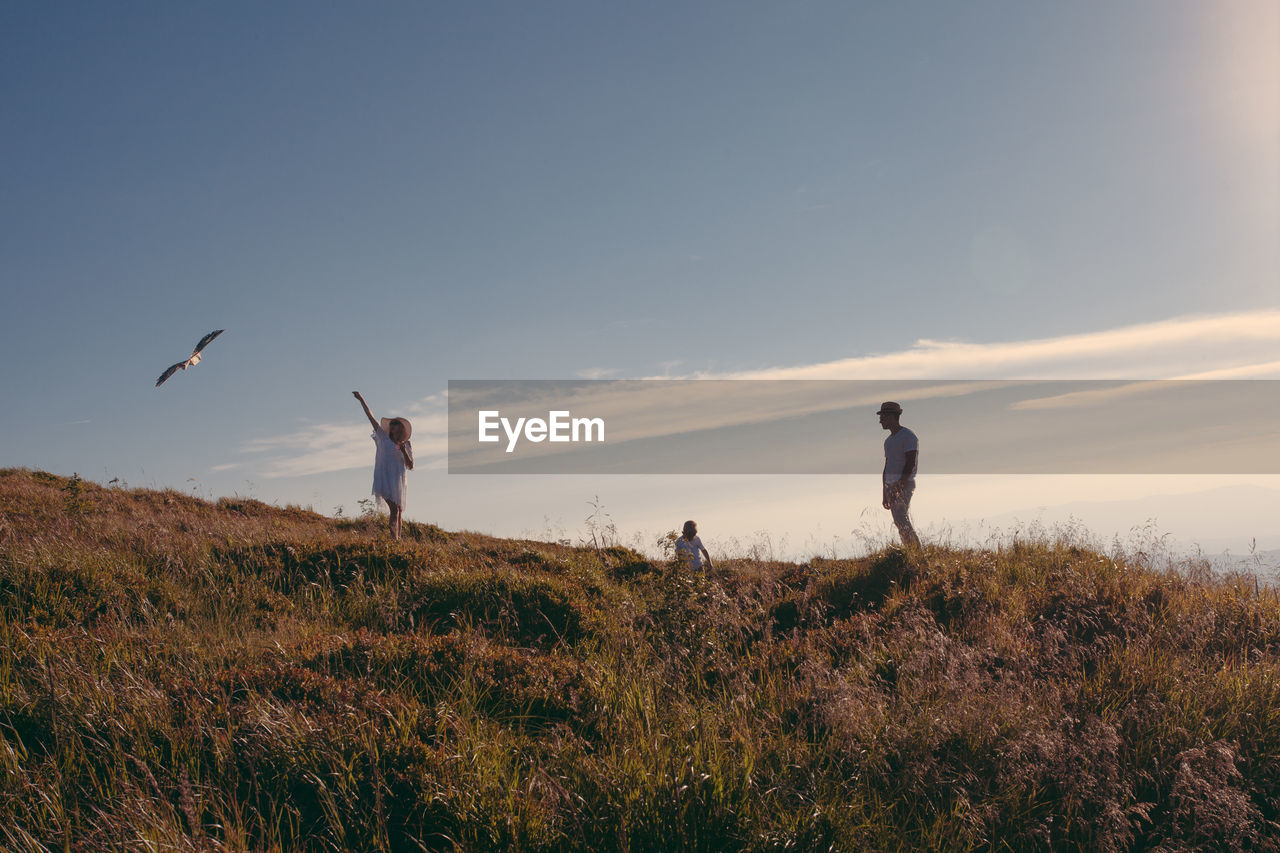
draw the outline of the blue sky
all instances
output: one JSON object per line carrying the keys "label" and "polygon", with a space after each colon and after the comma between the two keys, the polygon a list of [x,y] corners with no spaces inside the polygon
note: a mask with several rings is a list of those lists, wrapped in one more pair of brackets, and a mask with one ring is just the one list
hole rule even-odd
{"label": "blue sky", "polygon": [[[1280,9],[1270,2],[1129,2],[1075,3],[336,4],[8,4],[0,13],[0,262],[2,266],[0,462],[125,482],[349,509],[367,492],[372,449],[350,390],[361,389],[377,413],[420,417],[415,445],[429,466],[442,394],[449,379],[769,375],[876,368],[880,378],[940,377],[958,363],[989,379],[1009,375],[1161,378],[1215,370],[1262,378],[1280,377],[1280,298]],[[512,534],[551,518],[575,527],[584,500],[601,490],[635,530],[666,516],[672,489],[683,495],[675,519],[722,511],[729,498],[706,483],[541,478],[480,488],[423,468],[411,480],[408,517]],[[195,369],[154,390],[154,378],[212,328],[227,328]],[[1248,327],[1246,355],[1199,319],[1209,315]],[[768,506],[779,485],[725,486],[736,500]],[[1173,323],[1184,331],[1151,344],[1139,331]],[[919,508],[954,519],[966,501]],[[1090,335],[1128,343],[1089,351]],[[1049,503],[1028,492],[1003,508]]]}

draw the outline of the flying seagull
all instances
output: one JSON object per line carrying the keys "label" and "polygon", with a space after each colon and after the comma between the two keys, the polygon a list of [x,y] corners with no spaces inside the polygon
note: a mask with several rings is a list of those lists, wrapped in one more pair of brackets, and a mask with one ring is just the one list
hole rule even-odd
{"label": "flying seagull", "polygon": [[174,364],[165,371],[156,382],[156,387],[160,386],[176,372],[180,369],[185,371],[189,367],[199,363],[201,359],[201,350],[225,330],[220,329],[208,333],[199,341],[190,357],[184,361]]}

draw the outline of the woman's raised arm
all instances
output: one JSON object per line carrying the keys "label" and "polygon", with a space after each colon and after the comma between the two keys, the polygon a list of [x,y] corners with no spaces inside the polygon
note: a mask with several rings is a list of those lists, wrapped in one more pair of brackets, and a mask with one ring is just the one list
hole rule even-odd
{"label": "woman's raised arm", "polygon": [[353,395],[360,403],[367,417],[375,430],[382,431],[381,425],[370,410],[361,393],[357,391],[353,391]]}

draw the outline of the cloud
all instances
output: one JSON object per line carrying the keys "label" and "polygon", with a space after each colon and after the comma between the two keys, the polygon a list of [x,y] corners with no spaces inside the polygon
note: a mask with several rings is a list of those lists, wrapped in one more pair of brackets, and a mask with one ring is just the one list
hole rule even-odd
{"label": "cloud", "polygon": [[[241,448],[242,453],[264,456],[253,462],[237,462],[216,466],[215,471],[252,464],[257,466],[259,475],[268,479],[304,476],[372,466],[374,457],[369,425],[354,420],[338,424],[303,424],[290,433],[252,440]],[[447,435],[446,394],[442,392],[401,407],[413,424],[412,445],[417,469],[431,470],[446,467]]]}
{"label": "cloud", "polygon": [[[665,379],[837,380],[899,380],[1176,379],[1280,378],[1280,309],[1191,316],[1085,333],[1042,338],[984,343],[922,339],[903,351],[860,356],[823,363],[724,373],[673,374],[679,361],[662,363]],[[242,447],[242,453],[260,455],[260,476],[268,478],[292,477],[372,466],[368,427],[353,420],[339,424],[305,424],[290,434],[255,440]],[[448,445],[447,392],[441,392],[402,406],[414,423],[413,445],[419,469],[444,469]],[[759,408],[720,413],[717,425],[760,419]],[[637,435],[668,433],[680,425],[636,422]],[[1098,402],[1087,398],[1042,399],[1040,407]],[[830,409],[830,403],[804,405],[792,400],[793,411],[808,412]],[[578,373],[593,378],[606,378],[603,368],[588,368]],[[1145,386],[1139,383],[1106,393],[1139,393]],[[701,390],[692,382],[690,406],[697,406]],[[957,394],[965,389],[958,386],[931,392]],[[221,468],[250,463],[235,462]]]}
{"label": "cloud", "polygon": [[1165,388],[1166,383],[1161,380],[1146,380],[1115,386],[1110,386],[1018,401],[1009,407],[1014,410],[1023,411],[1050,409],[1059,409],[1071,407],[1113,405],[1123,399],[1128,399],[1146,393],[1153,393]]}
{"label": "cloud", "polygon": [[[447,391],[443,391],[436,394],[430,395],[416,402],[409,404],[407,408],[410,415],[419,416],[434,416],[441,413],[447,403]],[[416,419],[414,425],[415,435],[419,428]]]}
{"label": "cloud", "polygon": [[671,360],[667,361],[659,362],[659,367],[663,368],[664,374],[660,377],[647,377],[650,378],[704,378],[700,376],[682,377],[672,375],[672,371],[679,367],[683,362],[680,360]]}
{"label": "cloud", "polygon": [[580,378],[592,380],[603,379],[608,378],[617,374],[619,370],[612,368],[593,367],[584,369],[577,371],[576,375]]}
{"label": "cloud", "polygon": [[1275,379],[1280,378],[1280,360],[1257,364],[1250,364],[1204,371],[1177,377],[1188,380],[1230,380],[1253,379]]}
{"label": "cloud", "polygon": [[[779,367],[732,373],[700,373],[688,378],[765,379],[1145,379],[1204,378],[1280,378],[1280,309],[1223,314],[1190,316],[1093,332],[1035,339],[985,343],[921,339],[906,350],[801,366]],[[668,374],[657,378],[677,378]]]}
{"label": "cloud", "polygon": [[[985,401],[999,385],[1025,385],[1022,399],[1003,398],[1002,405],[1015,412],[1103,405],[1139,395],[1170,391],[1167,379],[1280,378],[1280,310],[1176,318],[1094,332],[1028,340],[987,343],[921,340],[906,350],[816,364],[736,372],[673,376],[668,369],[657,383],[610,381],[597,385],[548,382],[542,393],[533,388],[476,388],[455,402],[458,410],[504,408],[518,401],[527,408],[565,409],[608,420],[610,445],[796,418],[878,403],[882,399],[912,400],[956,398],[982,394]],[[462,415],[454,421],[458,443],[453,463],[472,464],[496,449],[492,446],[469,448],[474,436],[474,419]],[[527,448],[525,456],[552,456],[576,452],[576,448],[547,443]],[[1044,380],[1087,380],[1099,385],[1060,393]],[[823,383],[849,380],[870,382],[866,387],[834,390]],[[715,380],[755,380],[755,388]],[[520,410],[514,414],[532,416],[537,412]]]}

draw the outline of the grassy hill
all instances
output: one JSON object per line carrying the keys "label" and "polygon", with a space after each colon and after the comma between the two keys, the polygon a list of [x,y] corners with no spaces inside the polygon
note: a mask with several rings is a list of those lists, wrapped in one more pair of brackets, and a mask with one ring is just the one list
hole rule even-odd
{"label": "grassy hill", "polygon": [[405,542],[387,543],[377,521],[335,519],[249,500],[202,501],[178,492],[116,489],[33,471],[0,469],[0,849],[55,850],[1268,850],[1280,849],[1280,600],[1250,579],[1151,572],[1060,541],[1014,542],[995,550],[884,551],[859,560],[797,564],[722,560],[711,577],[691,576],[622,548],[582,549],[407,525]]}

